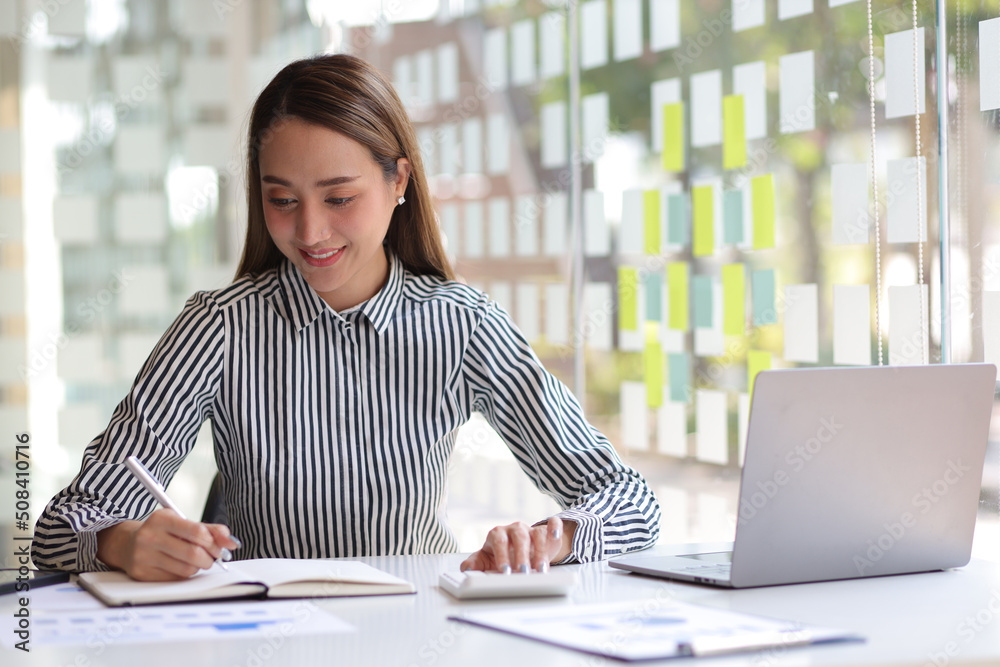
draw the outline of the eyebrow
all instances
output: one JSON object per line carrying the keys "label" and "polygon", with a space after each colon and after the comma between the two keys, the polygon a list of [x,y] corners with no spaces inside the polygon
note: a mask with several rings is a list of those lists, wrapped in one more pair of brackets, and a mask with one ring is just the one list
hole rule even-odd
{"label": "eyebrow", "polygon": [[[316,187],[325,187],[344,184],[357,180],[360,176],[339,176],[321,180],[316,182]],[[266,183],[268,183],[291,187],[292,184],[288,181],[279,177],[270,175],[264,175],[261,180]]]}

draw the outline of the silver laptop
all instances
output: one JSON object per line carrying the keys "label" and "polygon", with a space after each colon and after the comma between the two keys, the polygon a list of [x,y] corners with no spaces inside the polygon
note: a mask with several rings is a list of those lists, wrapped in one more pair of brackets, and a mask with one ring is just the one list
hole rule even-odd
{"label": "silver laptop", "polygon": [[612,560],[610,566],[638,573],[725,587],[740,588],[940,570],[965,565],[970,558],[996,381],[996,367],[990,363],[922,366],[788,369],[761,372],[756,378],[750,413],[735,538],[731,552],[677,556],[630,555]]}

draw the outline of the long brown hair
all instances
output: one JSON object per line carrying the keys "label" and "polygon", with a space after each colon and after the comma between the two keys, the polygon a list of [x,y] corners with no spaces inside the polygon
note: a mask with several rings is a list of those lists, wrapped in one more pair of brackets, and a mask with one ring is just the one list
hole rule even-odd
{"label": "long brown hair", "polygon": [[247,174],[248,221],[244,249],[236,277],[255,276],[279,265],[284,257],[271,238],[265,224],[260,179],[259,156],[261,148],[274,139],[275,131],[293,118],[338,132],[367,148],[389,183],[396,177],[398,159],[407,158],[412,170],[404,193],[405,203],[395,207],[384,242],[411,273],[452,279],[454,275],[442,246],[416,137],[404,107],[389,81],[372,65],[354,56],[338,54],[319,56],[294,62],[282,69],[259,95],[253,107],[248,131]]}

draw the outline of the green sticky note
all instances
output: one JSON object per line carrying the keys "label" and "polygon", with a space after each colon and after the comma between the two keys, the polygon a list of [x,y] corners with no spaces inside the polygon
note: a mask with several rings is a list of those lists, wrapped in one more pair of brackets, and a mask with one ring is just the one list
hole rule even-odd
{"label": "green sticky note", "polygon": [[670,401],[677,402],[687,403],[690,398],[689,367],[689,358],[687,353],[670,353],[668,356],[668,369],[670,392]]}
{"label": "green sticky note", "polygon": [[692,276],[691,281],[692,304],[694,324],[695,328],[711,328],[713,324],[713,309],[714,305],[713,294],[713,279],[708,276]]}
{"label": "green sticky note", "polygon": [[686,246],[689,241],[688,209],[685,195],[681,193],[667,195],[667,231],[668,243],[675,245]]}
{"label": "green sticky note", "polygon": [[725,190],[723,194],[724,244],[741,244],[744,240],[744,220],[743,215],[744,194],[742,190]]}
{"label": "green sticky note", "polygon": [[683,141],[684,107],[682,102],[663,105],[662,115],[663,143],[662,166],[665,171],[672,172],[684,172],[684,148]]}
{"label": "green sticky note", "polygon": [[660,322],[662,319],[662,296],[663,278],[662,273],[650,272],[644,276],[643,282],[645,294],[646,314],[646,322]]}
{"label": "green sticky note", "polygon": [[663,402],[663,367],[664,361],[661,343],[658,338],[658,325],[654,323],[646,323],[646,341],[644,355],[646,394],[648,407],[660,407]]}
{"label": "green sticky note", "polygon": [[773,269],[755,271],[751,272],[751,293],[753,312],[753,325],[759,326],[777,323],[777,314],[775,306],[775,273]]}
{"label": "green sticky note", "polygon": [[638,329],[638,310],[637,305],[638,280],[636,268],[620,267],[618,271],[619,315],[619,327],[624,330],[634,331]]}
{"label": "green sticky note", "polygon": [[689,327],[688,284],[688,264],[684,262],[669,262],[667,266],[667,277],[669,309],[668,325],[670,329],[687,331]]}
{"label": "green sticky note", "polygon": [[714,195],[712,185],[692,187],[693,247],[693,255],[697,257],[704,256],[711,256],[714,252]]}
{"label": "green sticky note", "polygon": [[661,227],[660,204],[660,192],[657,190],[648,190],[643,193],[644,207],[644,250],[646,254],[655,255],[659,255],[661,250]]}
{"label": "green sticky note", "polygon": [[747,354],[748,376],[748,392],[752,400],[754,382],[758,373],[763,370],[769,370],[772,366],[772,355],[768,352],[756,350],[748,350]]}
{"label": "green sticky note", "polygon": [[773,248],[775,244],[775,196],[773,178],[772,173],[752,178],[753,235],[753,249]]}
{"label": "green sticky note", "polygon": [[723,333],[727,335],[743,335],[745,331],[745,282],[744,265],[740,263],[723,265],[722,270],[723,302]]}
{"label": "green sticky note", "polygon": [[744,100],[742,95],[728,95],[723,98],[723,168],[728,170],[746,166],[747,160],[744,113]]}

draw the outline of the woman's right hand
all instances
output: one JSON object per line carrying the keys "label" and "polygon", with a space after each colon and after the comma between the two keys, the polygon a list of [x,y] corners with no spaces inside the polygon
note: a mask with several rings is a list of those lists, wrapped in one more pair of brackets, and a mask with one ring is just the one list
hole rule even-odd
{"label": "woman's right hand", "polygon": [[124,571],[134,579],[144,581],[169,581],[186,579],[203,569],[209,569],[222,553],[223,548],[236,549],[241,545],[231,537],[228,527],[220,524],[207,524],[183,519],[170,509],[161,508],[155,511],[144,521],[126,521],[98,532],[97,537],[98,542],[97,557],[110,567]]}

